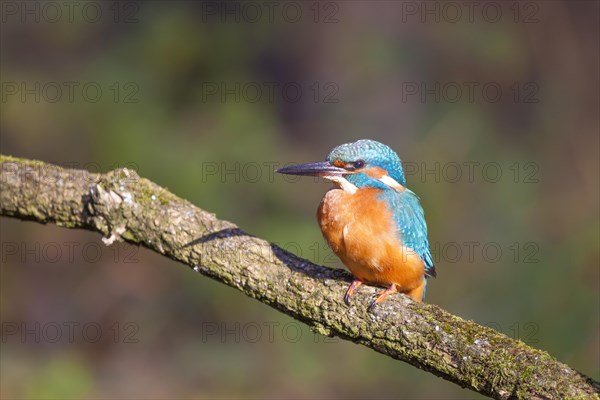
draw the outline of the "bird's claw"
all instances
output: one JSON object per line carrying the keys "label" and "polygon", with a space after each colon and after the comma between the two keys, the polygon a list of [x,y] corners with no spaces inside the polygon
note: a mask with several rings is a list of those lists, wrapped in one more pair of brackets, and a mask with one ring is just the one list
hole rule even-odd
{"label": "bird's claw", "polygon": [[373,302],[369,305],[368,310],[369,313],[373,313],[377,304],[378,304],[384,301],[390,294],[397,293],[398,291],[396,284],[392,284],[391,286],[380,293]]}
{"label": "bird's claw", "polygon": [[347,306],[350,306],[350,295],[347,293],[346,293],[343,298],[344,302]]}
{"label": "bird's claw", "polygon": [[373,314],[378,303],[376,302],[378,301],[373,301],[368,307],[367,311],[369,312],[367,313]]}
{"label": "bird's claw", "polygon": [[344,302],[348,307],[350,304],[350,299],[358,287],[362,284],[362,280],[355,279],[348,288],[344,296]]}

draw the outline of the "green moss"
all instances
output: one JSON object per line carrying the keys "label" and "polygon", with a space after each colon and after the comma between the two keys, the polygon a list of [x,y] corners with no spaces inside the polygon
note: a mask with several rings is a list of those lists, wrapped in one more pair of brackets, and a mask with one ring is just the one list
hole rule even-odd
{"label": "green moss", "polygon": [[15,162],[24,165],[28,165],[44,167],[48,165],[48,164],[38,160],[31,160],[12,156],[0,154],[0,163],[9,162]]}
{"label": "green moss", "polygon": [[[493,330],[451,315],[433,305],[397,303],[402,310],[379,320],[360,313],[350,314],[340,301],[342,288],[337,286],[320,287],[322,279],[335,281],[333,272],[325,269],[305,268],[306,259],[292,258],[284,263],[275,256],[271,259],[259,258],[262,265],[258,269],[254,251],[237,252],[234,257],[221,250],[225,244],[230,248],[239,248],[240,237],[223,238],[204,246],[206,252],[217,249],[211,256],[198,259],[196,252],[192,262],[189,250],[173,245],[186,243],[191,235],[197,238],[208,229],[182,218],[180,222],[183,233],[173,229],[162,213],[168,210],[159,206],[173,204],[169,211],[176,215],[194,207],[149,181],[138,177],[134,171],[117,170],[105,175],[95,175],[101,188],[119,193],[127,191],[132,194],[136,207],[123,207],[114,194],[98,197],[112,201],[85,204],[81,201],[82,195],[89,195],[89,183],[71,180],[69,191],[58,192],[49,190],[42,196],[29,186],[1,196],[8,206],[4,215],[14,215],[43,222],[53,222],[68,227],[84,226],[108,236],[115,227],[127,227],[121,236],[128,241],[138,243],[143,240],[147,247],[191,266],[202,264],[201,273],[240,290],[250,296],[275,307],[288,315],[312,325],[315,332],[326,335],[333,334],[370,347],[382,353],[432,372],[460,385],[491,396],[567,398],[586,398],[579,393],[589,392],[591,398],[598,385],[585,382],[585,378],[559,364],[545,352],[535,350],[519,341],[515,341]],[[0,155],[0,162],[13,162],[26,167],[45,167],[44,163]],[[211,230],[233,225],[207,214],[202,214]],[[91,207],[84,220],[80,213],[71,213],[80,206]],[[290,262],[303,267],[304,273],[300,274],[285,266]],[[261,242],[265,249],[269,243]]]}
{"label": "green moss", "polygon": [[138,190],[136,193],[138,197],[136,200],[140,203],[145,204],[156,202],[156,201],[163,206],[169,204],[171,195],[170,193],[159,187],[153,188],[150,182],[144,179],[144,182],[141,182],[142,184],[138,186]]}
{"label": "green moss", "polygon": [[452,328],[449,323],[445,323],[442,325],[442,329],[443,329],[445,333],[450,334],[452,333]]}
{"label": "green moss", "polygon": [[137,243],[139,241],[135,234],[132,232],[128,230],[127,230],[120,236],[124,239],[131,242],[135,242]]}

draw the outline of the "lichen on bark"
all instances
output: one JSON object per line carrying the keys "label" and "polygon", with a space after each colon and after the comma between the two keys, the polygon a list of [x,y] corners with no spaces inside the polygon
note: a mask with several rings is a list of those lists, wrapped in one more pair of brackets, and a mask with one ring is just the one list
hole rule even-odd
{"label": "lichen on bark", "polygon": [[451,314],[434,305],[414,302],[402,295],[396,296],[379,306],[372,315],[367,312],[368,302],[377,289],[364,285],[349,308],[342,302],[343,294],[351,277],[347,272],[319,266],[298,257],[268,242],[241,231],[235,224],[222,220],[184,200],[128,169],[120,169],[103,174],[63,168],[41,162],[0,155],[1,178],[0,215],[45,223],[52,223],[68,228],[79,228],[100,232],[106,245],[122,240],[143,246],[184,264],[201,274],[222,282],[309,325],[316,333],[340,337],[368,347],[462,386],[497,399],[567,399],[588,398],[599,399],[600,384],[539,350],[485,327]]}

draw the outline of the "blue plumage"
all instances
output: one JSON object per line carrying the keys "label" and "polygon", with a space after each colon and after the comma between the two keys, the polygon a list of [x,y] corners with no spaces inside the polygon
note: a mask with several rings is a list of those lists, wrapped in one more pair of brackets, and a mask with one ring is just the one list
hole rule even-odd
{"label": "blue plumage", "polygon": [[[436,277],[436,272],[428,241],[428,234],[423,209],[420,204],[418,196],[413,192],[407,189],[399,192],[379,180],[360,172],[343,176],[358,188],[371,187],[383,190],[380,197],[384,200],[392,212],[404,245],[418,254],[425,264],[425,272],[428,277]],[[385,169],[390,177],[405,187],[406,182],[400,158],[389,146],[372,140],[363,139],[356,142],[340,145],[333,149],[328,156],[328,162],[339,160],[350,163],[359,159],[365,162],[364,168],[377,167]]]}
{"label": "blue plumage", "polygon": [[399,233],[401,234],[404,245],[416,252],[425,264],[425,274],[431,277],[436,277],[436,272],[429,246],[428,239],[427,225],[425,221],[424,212],[420,204],[418,196],[413,192],[407,189],[402,192],[397,192],[387,189],[381,195],[392,211]]}
{"label": "blue plumage", "polygon": [[339,160],[350,163],[360,159],[364,160],[368,166],[375,166],[385,169],[392,178],[402,185],[406,187],[406,181],[400,158],[390,147],[382,143],[373,140],[363,139],[355,142],[343,144],[336,147],[330,152],[327,158],[328,162],[333,162]]}
{"label": "blue plumage", "polygon": [[424,298],[428,278],[437,276],[429,246],[426,221],[418,196],[406,187],[406,180],[400,158],[390,147],[372,140],[360,140],[335,147],[329,154],[326,161],[296,165],[279,169],[280,173],[305,176],[320,176],[334,183],[335,187],[328,192],[321,202],[317,214],[320,227],[327,242],[355,276],[344,297],[344,301],[349,304],[351,296],[362,283],[390,285],[369,305],[370,312],[389,295],[401,291],[417,302]]}

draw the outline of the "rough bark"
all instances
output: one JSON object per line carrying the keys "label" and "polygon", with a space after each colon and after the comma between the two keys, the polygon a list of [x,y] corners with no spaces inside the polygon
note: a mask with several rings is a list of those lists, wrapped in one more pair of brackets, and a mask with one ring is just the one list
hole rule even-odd
{"label": "rough bark", "polygon": [[534,399],[600,398],[600,383],[554,359],[546,352],[532,348],[491,329],[453,315],[434,305],[413,302],[404,295],[392,296],[371,314],[367,312],[368,303],[379,289],[363,286],[349,308],[341,300],[351,277],[347,272],[323,267],[297,257],[266,241],[243,232],[232,223],[221,220],[129,170],[121,169],[104,174],[95,174],[80,170],[66,169],[37,161],[0,156],[1,176],[0,215],[68,227],[86,229],[102,233],[106,244],[122,240],[140,245],[187,265],[197,272],[226,284],[311,326],[314,331],[324,335],[334,335],[366,346],[464,387],[497,399],[521,398]]}

